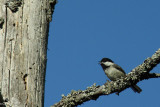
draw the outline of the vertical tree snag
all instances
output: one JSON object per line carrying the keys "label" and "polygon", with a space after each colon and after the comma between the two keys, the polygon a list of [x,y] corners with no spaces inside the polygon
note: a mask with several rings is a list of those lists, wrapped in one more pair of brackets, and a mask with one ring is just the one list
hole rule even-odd
{"label": "vertical tree snag", "polygon": [[0,36],[0,91],[1,89],[0,98],[0,105],[4,104],[5,106],[20,107],[43,107],[44,103],[44,86],[45,78],[46,64],[47,58],[46,60],[47,47],[48,35],[49,23],[51,20],[54,7],[56,3],[56,0],[0,0],[0,18],[4,20],[1,21]]}

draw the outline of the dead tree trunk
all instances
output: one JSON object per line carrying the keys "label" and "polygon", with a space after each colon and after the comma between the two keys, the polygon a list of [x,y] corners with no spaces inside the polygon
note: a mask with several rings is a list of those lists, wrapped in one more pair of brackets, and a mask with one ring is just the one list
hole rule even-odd
{"label": "dead tree trunk", "polygon": [[0,98],[0,106],[4,105],[8,107],[10,106],[15,107],[43,107],[44,103],[44,84],[45,80],[46,62],[47,61],[46,57],[47,49],[48,33],[49,23],[52,17],[51,16],[53,12],[54,6],[56,2],[55,0],[1,0],[0,3],[0,91],[1,89]]}

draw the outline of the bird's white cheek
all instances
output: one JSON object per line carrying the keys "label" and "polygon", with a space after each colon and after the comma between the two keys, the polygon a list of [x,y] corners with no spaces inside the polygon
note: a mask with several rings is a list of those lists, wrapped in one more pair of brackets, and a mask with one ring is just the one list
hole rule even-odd
{"label": "bird's white cheek", "polygon": [[110,66],[114,64],[111,62],[106,62],[104,63],[106,66]]}

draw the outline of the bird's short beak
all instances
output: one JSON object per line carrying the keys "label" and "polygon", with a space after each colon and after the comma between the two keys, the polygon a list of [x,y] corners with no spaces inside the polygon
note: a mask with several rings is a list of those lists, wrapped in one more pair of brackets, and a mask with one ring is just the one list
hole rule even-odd
{"label": "bird's short beak", "polygon": [[101,64],[100,60],[98,64]]}

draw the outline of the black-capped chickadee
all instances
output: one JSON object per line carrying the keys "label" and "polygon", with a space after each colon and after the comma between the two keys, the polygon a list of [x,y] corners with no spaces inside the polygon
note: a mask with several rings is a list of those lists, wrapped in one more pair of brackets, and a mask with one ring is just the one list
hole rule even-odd
{"label": "black-capped chickadee", "polygon": [[[126,75],[126,74],[122,68],[118,65],[114,63],[111,59],[107,58],[104,58],[99,62],[103,69],[108,78],[112,81],[114,81],[122,77],[125,77]],[[132,85],[131,87],[134,92],[136,92],[140,93],[142,91],[141,88],[136,85]]]}

